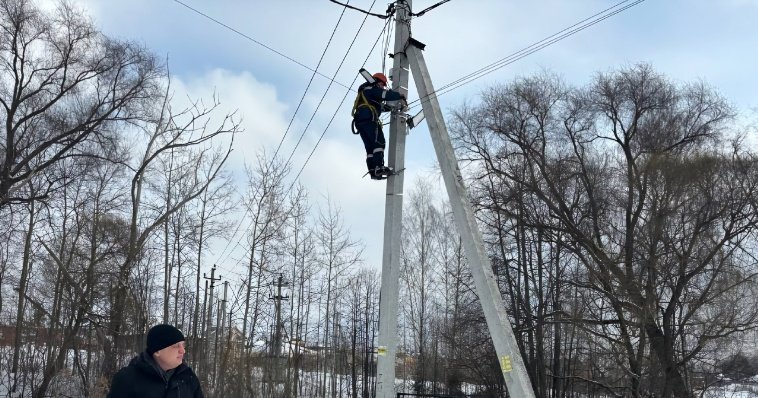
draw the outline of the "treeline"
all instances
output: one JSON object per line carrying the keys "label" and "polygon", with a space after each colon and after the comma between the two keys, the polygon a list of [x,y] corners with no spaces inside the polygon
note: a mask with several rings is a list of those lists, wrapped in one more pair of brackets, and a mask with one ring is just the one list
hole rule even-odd
{"label": "treeline", "polygon": [[[173,323],[187,335],[188,363],[197,371],[208,397],[373,397],[380,280],[376,265],[364,262],[363,244],[352,237],[335,202],[314,207],[305,188],[290,174],[290,165],[261,153],[247,167],[242,184],[227,168],[226,162],[241,127],[235,115],[218,111],[216,99],[198,99],[182,107],[172,96],[168,67],[144,47],[104,36],[81,12],[64,3],[49,12],[30,0],[0,0],[0,95],[2,130],[0,171],[0,396],[105,396],[113,373],[144,347],[144,334],[155,322]],[[645,64],[596,75],[587,86],[574,88],[547,72],[489,89],[476,105],[460,107],[448,120],[498,281],[537,397],[612,396],[689,397],[728,376],[741,379],[756,373],[754,354],[739,347],[758,325],[755,247],[757,214],[755,153],[743,141],[734,109],[705,84],[674,84]],[[395,368],[406,392],[504,397],[505,387],[456,228],[446,204],[436,194],[432,176],[407,188],[402,232],[399,352]],[[208,254],[224,241],[222,253]]]}
{"label": "treeline", "polygon": [[757,322],[756,248],[758,164],[754,147],[744,139],[755,130],[742,127],[736,111],[714,90],[703,83],[675,83],[643,64],[597,74],[585,87],[572,87],[547,72],[488,89],[477,105],[458,109],[451,121],[460,159],[465,159],[472,194],[505,300],[508,304],[530,376],[539,397],[573,395],[690,397],[719,380],[741,346],[749,349]]}

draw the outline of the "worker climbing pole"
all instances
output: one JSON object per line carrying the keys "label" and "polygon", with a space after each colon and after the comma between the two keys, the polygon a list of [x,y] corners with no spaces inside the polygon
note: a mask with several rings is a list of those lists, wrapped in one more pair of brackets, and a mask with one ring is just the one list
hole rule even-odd
{"label": "worker climbing pole", "polygon": [[[507,389],[512,397],[531,398],[535,396],[493,273],[489,259],[485,251],[482,235],[478,228],[463,180],[423,55],[424,44],[410,37],[411,17],[423,15],[427,11],[449,0],[444,0],[416,14],[412,13],[412,0],[398,0],[394,5],[396,20],[392,75],[393,88],[389,92],[394,98],[407,98],[409,75],[412,71],[424,114],[411,117],[395,110],[390,120],[390,131],[388,157],[389,166],[401,171],[404,167],[406,135],[409,127],[413,127],[426,118],[459,233],[463,242],[466,255],[496,352]],[[387,172],[381,176],[387,178],[381,290],[380,297],[379,332],[377,352],[377,385],[376,396],[380,398],[395,398],[395,362],[397,347],[398,291],[401,244],[402,203],[404,178],[402,174]],[[359,91],[354,113],[363,106]],[[386,83],[386,76],[374,74],[372,78]],[[370,164],[367,157],[369,171],[376,162]],[[366,144],[367,153],[370,147]]]}
{"label": "worker climbing pole", "polygon": [[[385,139],[380,118],[382,112],[406,108],[406,95],[393,90],[387,90],[387,77],[381,72],[366,76],[362,68],[361,73],[367,81],[358,87],[352,113],[353,118],[352,129],[354,134],[360,134],[367,154],[366,161],[369,176],[375,180],[382,180],[393,174],[393,169],[384,165],[384,152],[386,145]],[[401,103],[394,106],[388,105],[388,101],[398,101]]]}

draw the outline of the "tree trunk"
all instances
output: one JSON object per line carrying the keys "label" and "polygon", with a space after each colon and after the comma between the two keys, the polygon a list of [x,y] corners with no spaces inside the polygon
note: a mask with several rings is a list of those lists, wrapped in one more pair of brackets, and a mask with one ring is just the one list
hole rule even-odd
{"label": "tree trunk", "polygon": [[16,315],[16,323],[13,355],[11,371],[13,378],[11,388],[11,392],[16,392],[18,377],[20,355],[21,347],[23,340],[23,320],[25,309],[28,279],[31,268],[31,247],[32,235],[34,228],[36,212],[35,211],[35,202],[33,201],[28,204],[29,214],[29,219],[28,228],[25,236],[22,262],[22,266],[18,290],[18,303]]}

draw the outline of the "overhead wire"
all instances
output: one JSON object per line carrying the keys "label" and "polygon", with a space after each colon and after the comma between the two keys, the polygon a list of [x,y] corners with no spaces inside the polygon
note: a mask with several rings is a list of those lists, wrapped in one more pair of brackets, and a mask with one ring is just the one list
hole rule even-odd
{"label": "overhead wire", "polygon": [[[187,4],[180,0],[172,0],[175,2],[213,22],[254,43],[288,60],[300,66],[317,74],[322,77],[329,79],[330,78],[297,60],[263,43],[225,23]],[[351,88],[336,80],[335,83],[345,88]]]}
{"label": "overhead wire", "polygon": [[451,0],[442,0],[435,4],[429,7],[428,7],[421,11],[417,13],[411,13],[409,14],[413,17],[418,17],[422,16],[427,12],[444,4],[450,1]]}
{"label": "overhead wire", "polygon": [[[325,133],[328,129],[344,103],[345,99],[353,90],[349,88],[346,93],[323,132],[314,146],[308,157],[298,173],[293,180],[293,182],[286,191],[287,192],[291,191],[305,167],[320,143]],[[334,75],[338,73],[353,46],[367,19],[368,14],[364,18],[337,70]],[[368,55],[362,64],[365,65],[372,52],[375,50],[377,44],[386,30],[390,20],[388,19],[374,44],[370,50]],[[249,249],[245,249],[244,253],[233,267],[236,267],[246,258],[250,251]],[[236,244],[235,248],[240,246],[241,238]],[[352,87],[357,79],[357,75],[351,84]],[[292,157],[290,154],[290,157],[286,163],[289,164]],[[370,7],[373,7],[377,0],[375,0]],[[317,110],[321,103],[320,101]],[[327,93],[329,88],[326,89]],[[322,97],[322,103],[324,98]]]}
{"label": "overhead wire", "polygon": [[382,50],[382,68],[381,72],[387,74],[386,63],[387,56],[389,49],[390,43],[393,31],[394,24],[390,23],[393,21],[388,21],[385,27],[384,31],[386,32],[385,36],[384,43]]}
{"label": "overhead wire", "polygon": [[[285,139],[288,134],[312,84],[316,75],[319,74],[318,70],[322,63],[345,13],[345,9],[343,9],[339,17],[315,68],[294,112],[282,137],[281,138],[270,163],[266,164],[266,170],[269,170],[277,156]],[[234,231],[231,238],[227,243],[222,252],[217,259],[216,264],[225,261],[228,257],[224,258],[229,246],[238,232],[247,215],[250,211],[250,206],[245,206],[246,210]],[[256,189],[252,196],[254,197],[260,187],[260,184]],[[232,250],[240,245],[241,238]],[[329,83],[331,87],[332,82]]]}
{"label": "overhead wire", "polygon": [[[316,106],[310,118],[285,164],[289,165],[291,160],[305,135],[332,86],[330,82],[320,100]],[[364,25],[368,15],[364,19],[352,41],[348,47],[340,63],[332,76],[336,77],[344,64],[352,48],[356,41],[358,36]],[[375,2],[375,0],[372,4],[372,8]],[[343,15],[345,10],[343,9]],[[354,83],[355,79],[351,85]]]}
{"label": "overhead wire", "polygon": [[[303,165],[298,173],[295,178],[293,184],[290,185],[289,190],[291,190],[297,180],[308,163],[318,146],[334,120],[339,111],[344,104],[347,97],[351,92],[347,90],[344,96],[325,128],[309,155],[306,159]],[[363,63],[365,65],[376,47],[381,38],[381,34],[374,43],[367,56]],[[388,20],[383,30],[387,29],[387,25],[391,22]],[[357,75],[353,80],[354,85],[358,77]]]}
{"label": "overhead wire", "polygon": [[[410,102],[408,109],[413,109],[419,106],[421,101],[432,95],[440,96],[472,82],[478,79],[551,45],[598,23],[645,1],[646,0],[624,0],[576,23],[568,27],[488,65],[460,78],[441,87],[423,97]],[[631,1],[633,3],[623,5]]]}
{"label": "overhead wire", "polygon": [[375,13],[370,12],[371,6],[368,11],[351,5],[334,0],[329,0],[333,3],[343,6],[343,7],[358,11],[363,13],[367,16],[374,16],[383,19],[388,19],[391,15],[394,9],[394,3],[390,3],[387,10],[385,14],[381,14]]}
{"label": "overhead wire", "polygon": [[[439,96],[463,86],[535,52],[566,38],[587,28],[645,1],[646,0],[637,0],[604,16],[603,14],[633,0],[626,0],[595,14],[533,44],[507,56],[465,76],[445,85],[424,97],[411,102],[409,105],[415,104],[408,109],[416,108],[422,100],[431,95],[435,94]],[[178,0],[173,0],[176,2],[205,17],[266,48],[273,52],[290,60],[314,72],[308,86],[312,83],[313,77],[317,74],[328,79],[330,83],[319,105],[320,106],[329,89],[334,82],[347,89],[343,99],[305,161],[288,190],[291,190],[295,183],[298,179],[325,135],[345,101],[347,97],[353,89],[351,87],[356,83],[357,75],[349,87],[335,80],[337,73],[342,66],[348,54],[346,54],[332,78],[318,72],[318,66],[314,70],[297,61],[240,32],[233,28],[197,10]],[[379,36],[372,47],[364,63],[365,64],[378,43],[382,39],[382,34],[386,31],[391,19],[389,9],[388,8],[387,22]],[[377,16],[380,14],[373,14],[366,11],[366,16],[350,46],[347,51],[349,52],[366,20],[369,15]],[[451,0],[444,0],[418,13],[411,15],[420,16],[432,9]],[[304,130],[297,145],[288,159],[287,165],[291,159],[305,132]],[[387,34],[387,43],[385,49],[389,47],[389,34]],[[277,149],[278,152],[285,137],[283,137]],[[326,50],[326,48],[319,62],[319,66],[322,61]],[[331,0],[329,1],[345,6],[344,4]],[[234,236],[238,231],[240,223],[235,231]],[[384,57],[382,69],[385,70]],[[245,258],[243,256],[235,266]],[[289,130],[295,115],[290,122]],[[241,239],[236,243],[239,247]],[[240,276],[240,274],[226,270]],[[303,98],[297,108],[302,104]],[[337,28],[335,25],[335,32]]]}
{"label": "overhead wire", "polygon": [[[341,22],[346,10],[344,7],[333,30],[325,48],[319,60],[316,71],[321,64]],[[296,114],[302,104],[311,85],[315,77],[315,73],[312,75],[307,87],[302,96],[295,112]],[[305,132],[313,119],[313,116],[312,116],[296,145],[292,152],[293,154],[299,145]],[[275,159],[277,155],[286,135],[286,131],[284,136],[282,138],[273,157]],[[333,83],[330,82],[324,94],[325,97]],[[295,118],[294,113],[287,130],[288,132]],[[285,164],[288,164],[292,156],[292,153],[290,156]],[[339,67],[332,77],[336,77]],[[320,101],[316,109],[317,111],[321,103]],[[340,67],[343,66],[341,62]],[[343,62],[344,64],[344,57]]]}

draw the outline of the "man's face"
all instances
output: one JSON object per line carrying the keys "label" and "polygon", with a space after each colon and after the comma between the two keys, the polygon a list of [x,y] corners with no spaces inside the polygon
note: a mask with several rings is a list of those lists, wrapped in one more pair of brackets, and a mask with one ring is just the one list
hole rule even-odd
{"label": "man's face", "polygon": [[158,351],[153,354],[153,356],[159,366],[165,371],[176,368],[182,363],[185,352],[185,342],[182,341]]}
{"label": "man's face", "polygon": [[378,84],[377,84],[379,88],[384,89],[385,89],[386,85],[383,81],[378,81]]}

